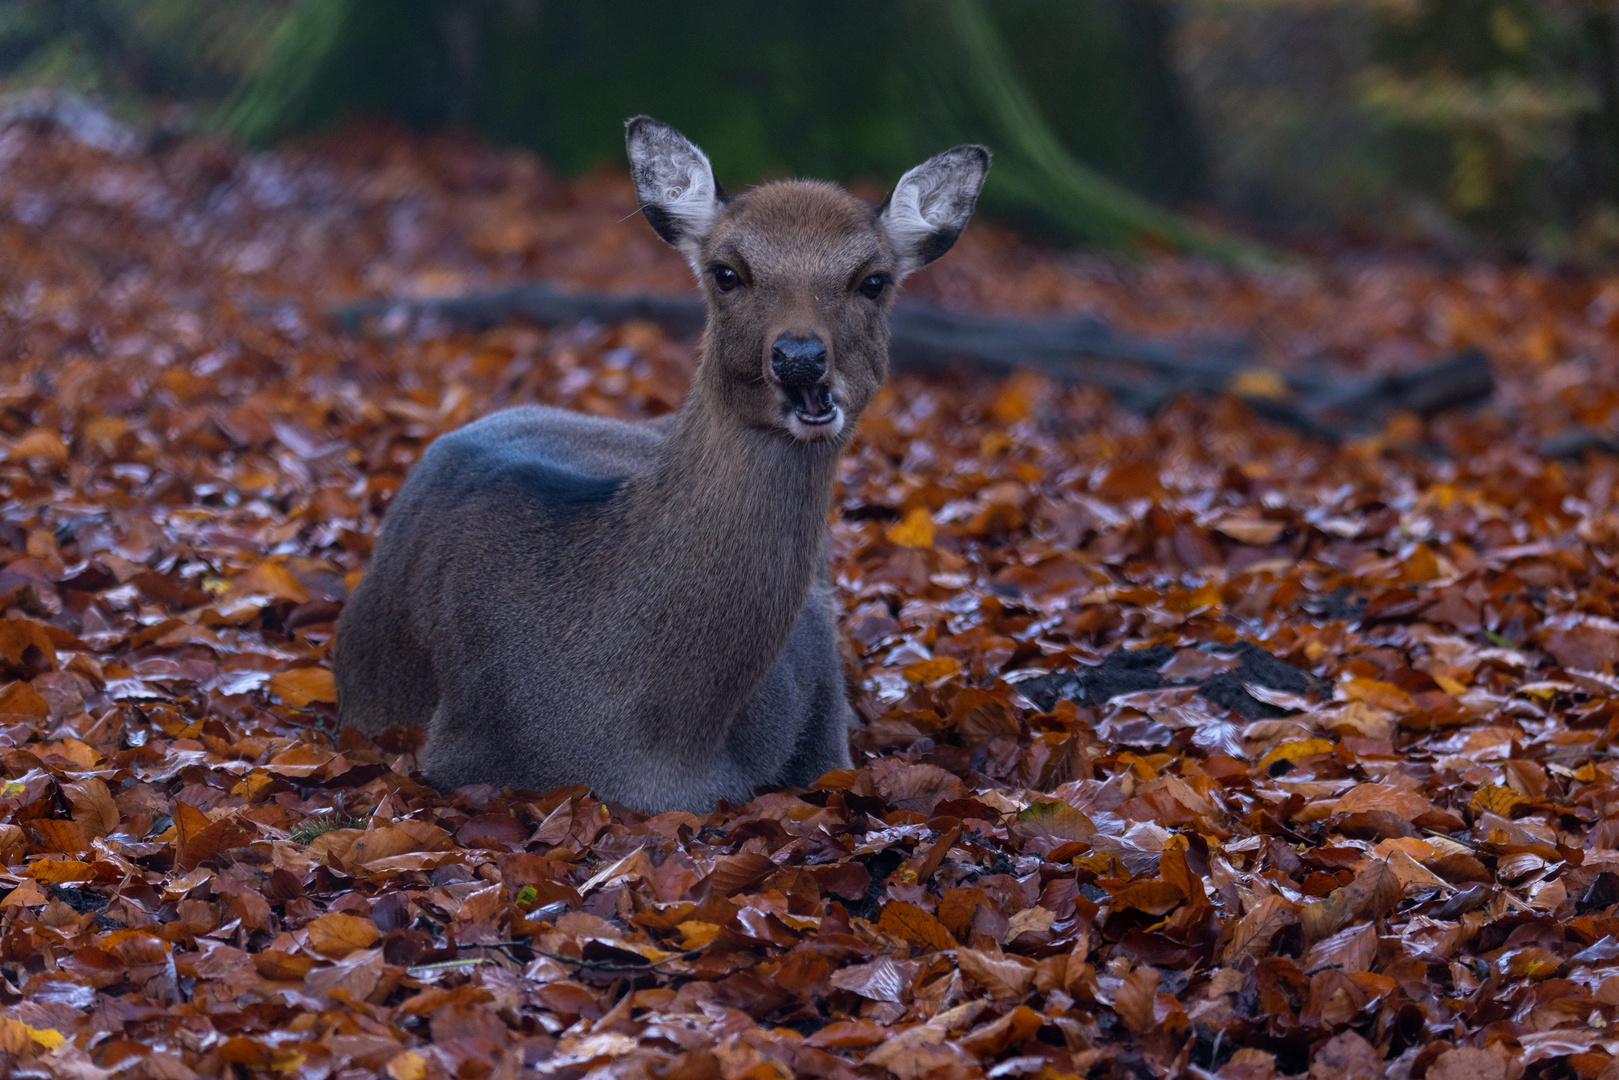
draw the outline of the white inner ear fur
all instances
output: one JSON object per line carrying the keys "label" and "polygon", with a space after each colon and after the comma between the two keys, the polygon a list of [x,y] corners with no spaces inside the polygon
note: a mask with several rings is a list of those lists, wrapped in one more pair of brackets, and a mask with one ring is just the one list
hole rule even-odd
{"label": "white inner ear fur", "polygon": [[673,243],[686,257],[700,278],[703,272],[699,259],[701,246],[711,229],[719,208],[717,187],[709,160],[699,148],[673,130],[665,127],[648,132],[635,165],[638,196],[644,204],[661,208],[680,233]]}
{"label": "white inner ear fur", "polygon": [[898,276],[903,277],[931,260],[924,254],[929,241],[940,234],[958,235],[970,217],[986,173],[987,157],[974,148],[958,147],[935,156],[905,173],[898,182],[882,215],[882,222],[900,262]]}

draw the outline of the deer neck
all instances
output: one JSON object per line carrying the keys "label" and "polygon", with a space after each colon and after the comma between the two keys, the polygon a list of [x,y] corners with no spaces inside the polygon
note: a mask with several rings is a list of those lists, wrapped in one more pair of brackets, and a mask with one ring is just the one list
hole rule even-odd
{"label": "deer neck", "polygon": [[631,575],[645,648],[661,662],[647,666],[665,680],[655,691],[659,714],[671,720],[689,720],[693,736],[708,739],[723,734],[783,649],[816,577],[824,572],[826,526],[840,448],[835,442],[808,444],[740,422],[701,368],[654,471],[631,485],[629,510],[639,571]]}

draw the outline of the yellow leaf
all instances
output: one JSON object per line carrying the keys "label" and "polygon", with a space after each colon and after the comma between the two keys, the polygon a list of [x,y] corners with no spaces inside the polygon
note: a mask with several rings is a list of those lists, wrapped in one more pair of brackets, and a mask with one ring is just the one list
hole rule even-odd
{"label": "yellow leaf", "polygon": [[682,935],[681,949],[688,951],[705,947],[719,934],[721,928],[718,924],[696,921],[688,921],[678,924],[677,928]]}
{"label": "yellow leaf", "polygon": [[1287,383],[1280,373],[1273,370],[1260,368],[1248,368],[1235,373],[1228,384],[1229,391],[1238,397],[1279,399],[1287,396],[1288,390]]}
{"label": "yellow leaf", "polygon": [[282,672],[272,677],[269,683],[269,688],[287,704],[295,708],[305,708],[312,702],[335,703],[337,698],[334,676],[329,669],[316,667],[305,667]]}
{"label": "yellow leaf", "polygon": [[426,1061],[422,1056],[414,1051],[406,1051],[396,1055],[388,1061],[385,1071],[392,1080],[424,1080],[427,1074]]}
{"label": "yellow leaf", "polygon": [[1493,813],[1503,817],[1510,817],[1516,807],[1527,804],[1530,800],[1512,788],[1487,782],[1480,787],[1471,800],[1471,806],[1476,811]]}
{"label": "yellow leaf", "polygon": [[1279,761],[1295,762],[1305,757],[1326,753],[1332,753],[1335,747],[1331,741],[1319,738],[1286,742],[1280,745],[1264,756],[1256,767],[1261,770],[1267,769],[1273,764]]}
{"label": "yellow leaf", "polygon": [[930,549],[934,542],[934,524],[930,514],[925,508],[917,507],[908,512],[902,520],[888,528],[886,535],[889,540],[903,546],[920,549]]}
{"label": "yellow leaf", "polygon": [[0,1051],[12,1055],[21,1055],[29,1051],[31,1044],[36,1044],[48,1050],[54,1049],[65,1041],[65,1035],[54,1029],[37,1029],[19,1021],[9,1018],[0,1018]]}
{"label": "yellow leaf", "polygon": [[932,683],[953,677],[962,670],[961,662],[953,657],[943,656],[915,662],[905,666],[902,670],[905,678],[910,681],[921,683]]}
{"label": "yellow leaf", "polygon": [[1432,673],[1432,677],[1444,692],[1454,697],[1461,697],[1468,692],[1468,686],[1450,677],[1436,673]]}

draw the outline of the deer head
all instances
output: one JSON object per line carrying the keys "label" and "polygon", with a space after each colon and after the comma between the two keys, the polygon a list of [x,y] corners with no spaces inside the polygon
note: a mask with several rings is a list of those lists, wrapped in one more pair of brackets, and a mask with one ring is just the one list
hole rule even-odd
{"label": "deer head", "polygon": [[721,189],[703,152],[673,128],[643,115],[627,122],[628,157],[642,212],[658,234],[687,257],[707,293],[709,316],[697,389],[716,397],[725,413],[746,425],[804,443],[843,443],[887,375],[889,337],[887,319],[897,285],[911,272],[948,252],[967,222],[989,167],[990,153],[979,145],[962,145],[940,154],[906,172],[883,205],[876,208],[830,182],[778,180],[730,197]]}

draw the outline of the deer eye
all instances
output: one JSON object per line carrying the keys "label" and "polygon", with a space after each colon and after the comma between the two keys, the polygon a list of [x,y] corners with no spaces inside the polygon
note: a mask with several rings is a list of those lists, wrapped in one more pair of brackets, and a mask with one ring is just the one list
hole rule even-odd
{"label": "deer eye", "polygon": [[862,280],[858,287],[858,291],[866,297],[874,300],[879,298],[887,286],[893,281],[887,274],[879,273],[868,276]]}
{"label": "deer eye", "polygon": [[741,279],[738,273],[730,267],[721,264],[717,264],[709,269],[719,291],[725,293],[732,291],[741,284]]}

